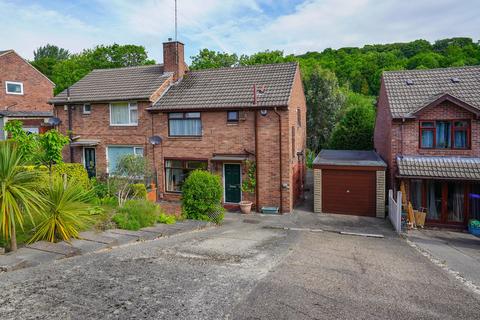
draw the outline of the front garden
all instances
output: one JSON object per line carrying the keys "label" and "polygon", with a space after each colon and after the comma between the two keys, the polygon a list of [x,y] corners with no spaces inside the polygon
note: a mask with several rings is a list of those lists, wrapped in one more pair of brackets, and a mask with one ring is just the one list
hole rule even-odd
{"label": "front garden", "polygon": [[9,251],[14,251],[21,245],[43,240],[51,242],[66,241],[79,237],[80,232],[88,230],[104,230],[117,228],[131,230],[138,230],[158,223],[173,224],[179,219],[193,219],[211,221],[218,223],[222,221],[224,212],[221,201],[223,191],[220,178],[206,171],[197,170],[190,173],[182,188],[182,215],[178,217],[166,214],[159,204],[147,200],[147,182],[151,176],[147,160],[143,157],[134,155],[125,155],[119,159],[115,171],[107,178],[101,180],[89,177],[82,164],[74,163],[63,163],[62,158],[62,150],[69,142],[68,138],[54,129],[42,134],[33,134],[23,131],[21,122],[11,121],[4,127],[11,139],[0,142],[0,246]]}

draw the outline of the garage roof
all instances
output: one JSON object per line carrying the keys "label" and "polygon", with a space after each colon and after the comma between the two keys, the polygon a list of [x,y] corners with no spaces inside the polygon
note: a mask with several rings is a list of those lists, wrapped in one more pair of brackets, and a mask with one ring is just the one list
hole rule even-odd
{"label": "garage roof", "polygon": [[367,166],[376,167],[382,167],[386,168],[386,164],[381,158],[375,151],[351,150],[329,150],[325,149],[320,152],[316,158],[313,163],[314,167],[320,168],[323,166],[356,166],[363,167]]}

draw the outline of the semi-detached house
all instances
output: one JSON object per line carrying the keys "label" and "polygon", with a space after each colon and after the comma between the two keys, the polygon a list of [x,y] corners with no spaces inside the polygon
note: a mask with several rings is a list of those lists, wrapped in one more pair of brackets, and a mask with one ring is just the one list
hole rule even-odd
{"label": "semi-detached house", "polygon": [[[158,196],[165,200],[179,200],[182,183],[191,170],[204,169],[221,175],[225,190],[223,200],[226,206],[235,206],[242,200],[250,200],[258,207],[278,207],[281,212],[290,212],[301,195],[304,179],[304,157],[306,145],[306,106],[298,63],[288,63],[189,71],[184,61],[184,46],[181,42],[171,41],[164,43],[164,64],[111,69],[95,70],[50,101],[55,107],[56,116],[62,120],[58,130],[71,133],[72,141],[64,156],[67,161],[83,163],[91,176],[104,176],[112,173],[120,156],[126,154],[137,154],[148,158],[158,182]],[[247,173],[245,164],[248,159],[257,163],[257,192],[253,195],[242,192],[241,184]],[[160,137],[159,145],[150,143],[154,136]]]}

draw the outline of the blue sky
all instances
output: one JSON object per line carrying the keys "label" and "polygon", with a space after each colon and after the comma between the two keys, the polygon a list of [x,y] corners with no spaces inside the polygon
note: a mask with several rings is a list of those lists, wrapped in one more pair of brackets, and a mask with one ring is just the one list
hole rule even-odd
{"label": "blue sky", "polygon": [[[301,54],[307,51],[320,51],[328,47],[361,46],[368,44],[409,41],[420,38],[432,41],[436,39],[457,36],[466,36],[478,41],[480,30],[480,1],[472,0],[291,0],[178,0],[179,39],[185,43],[187,58],[205,47],[214,50],[249,54],[266,49],[280,49],[287,53]],[[162,42],[174,35],[174,0],[90,0],[54,1],[0,0],[0,49],[14,49],[26,58],[32,58],[34,49],[47,43],[55,44],[75,52],[101,44],[137,44],[145,46],[151,58],[162,62]]]}

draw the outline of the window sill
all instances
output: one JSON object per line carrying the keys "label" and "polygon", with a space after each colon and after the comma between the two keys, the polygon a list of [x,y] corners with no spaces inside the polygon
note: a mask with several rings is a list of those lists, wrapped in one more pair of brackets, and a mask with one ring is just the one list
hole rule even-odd
{"label": "window sill", "polygon": [[202,140],[203,136],[169,136],[168,139],[171,140]]}
{"label": "window sill", "polygon": [[25,94],[21,93],[18,93],[6,92],[7,95],[19,95],[23,96]]}
{"label": "window sill", "polygon": [[239,124],[239,122],[227,122],[227,126],[238,126]]}
{"label": "window sill", "polygon": [[138,124],[128,124],[122,125],[124,124],[120,125],[111,124],[108,126],[115,128],[120,128],[124,127],[122,128],[134,127],[138,127]]}

